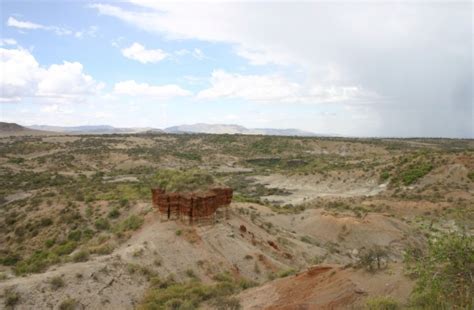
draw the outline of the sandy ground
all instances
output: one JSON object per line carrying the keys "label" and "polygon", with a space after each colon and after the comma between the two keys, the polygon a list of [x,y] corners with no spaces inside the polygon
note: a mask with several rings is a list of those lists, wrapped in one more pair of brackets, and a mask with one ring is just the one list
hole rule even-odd
{"label": "sandy ground", "polygon": [[297,205],[311,200],[318,197],[343,197],[366,196],[373,196],[385,190],[387,184],[378,184],[378,181],[374,179],[367,179],[341,178],[341,180],[326,180],[317,175],[307,176],[287,176],[279,174],[274,174],[266,176],[255,176],[256,182],[266,185],[267,187],[285,189],[292,193],[289,195],[277,195],[265,196],[261,198],[273,202],[278,202],[282,204],[292,204]]}
{"label": "sandy ground", "polygon": [[253,310],[262,309],[338,309],[364,309],[365,299],[369,297],[389,295],[403,301],[407,300],[414,284],[403,275],[403,268],[399,265],[391,265],[388,269],[375,273],[369,273],[363,270],[358,270],[335,265],[321,265],[310,268],[306,271],[296,275],[276,280],[261,286],[244,291],[238,296],[243,309]]}

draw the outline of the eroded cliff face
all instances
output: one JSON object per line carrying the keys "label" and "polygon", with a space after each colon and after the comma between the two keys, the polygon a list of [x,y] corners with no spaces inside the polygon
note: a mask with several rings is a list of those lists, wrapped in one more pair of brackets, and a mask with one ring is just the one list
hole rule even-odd
{"label": "eroded cliff face", "polygon": [[204,192],[181,193],[177,192],[167,193],[163,189],[157,188],[151,188],[153,205],[159,212],[162,220],[180,220],[189,224],[198,223],[212,223],[221,213],[226,217],[226,208],[231,202],[233,194],[233,189],[226,187],[217,187]]}

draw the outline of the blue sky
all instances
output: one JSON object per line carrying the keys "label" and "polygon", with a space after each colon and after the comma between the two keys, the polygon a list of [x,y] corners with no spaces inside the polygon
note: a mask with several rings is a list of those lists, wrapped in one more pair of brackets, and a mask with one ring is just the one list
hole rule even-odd
{"label": "blue sky", "polygon": [[438,4],[383,3],[379,4],[351,1],[334,3],[328,2],[217,1],[203,2],[130,0],[122,2],[96,1],[1,1],[1,73],[0,120],[28,125],[37,124],[60,125],[108,124],[125,127],[163,127],[201,122],[241,124],[248,127],[297,128],[322,133],[365,136],[426,136],[473,137],[472,74],[472,4],[445,2]]}

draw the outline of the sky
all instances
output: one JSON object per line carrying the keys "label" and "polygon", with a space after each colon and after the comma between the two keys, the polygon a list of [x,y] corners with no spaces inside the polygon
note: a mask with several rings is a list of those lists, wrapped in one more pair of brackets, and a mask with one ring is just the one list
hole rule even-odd
{"label": "sky", "polygon": [[237,124],[252,128],[296,128],[322,134],[337,134],[346,136],[435,137],[474,138],[473,79],[473,4],[469,1],[264,1],[169,1],[130,0],[126,1],[23,1],[1,0],[0,67],[0,121],[15,122],[24,125],[40,124],[66,126],[107,124],[118,127],[150,127],[159,128],[192,123]]}

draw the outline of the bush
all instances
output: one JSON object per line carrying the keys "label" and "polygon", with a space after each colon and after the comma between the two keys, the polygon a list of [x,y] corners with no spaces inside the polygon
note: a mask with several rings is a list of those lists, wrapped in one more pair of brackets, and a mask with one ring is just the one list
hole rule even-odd
{"label": "bush", "polygon": [[92,254],[105,255],[110,254],[113,252],[114,248],[114,246],[108,242],[97,246],[91,247],[89,247],[89,252]]}
{"label": "bush", "polygon": [[144,220],[143,218],[136,215],[132,215],[119,224],[115,227],[115,232],[123,232],[131,230],[136,230],[141,227],[142,223],[143,225]]}
{"label": "bush", "polygon": [[52,278],[51,278],[49,282],[52,289],[55,290],[56,290],[65,286],[65,283],[61,276],[57,276]]}
{"label": "bush", "polygon": [[416,306],[422,308],[451,309],[453,308],[468,309],[474,308],[473,300],[474,284],[472,280],[474,277],[474,237],[463,233],[443,233],[437,237],[429,240],[429,244],[426,253],[416,252],[408,252],[405,258],[408,270],[417,278],[415,288],[412,295],[412,303]]}
{"label": "bush", "polygon": [[467,177],[472,181],[474,181],[474,171],[472,171],[468,173]]}
{"label": "bush", "polygon": [[276,277],[281,278],[296,274],[296,270],[294,269],[286,269],[288,270],[283,270],[279,271],[276,275]]}
{"label": "bush", "polygon": [[67,300],[62,301],[58,308],[60,309],[58,310],[72,310],[76,309],[79,304],[80,303],[76,300],[71,298],[65,299]]}
{"label": "bush", "polygon": [[95,225],[96,229],[101,230],[108,230],[110,228],[110,224],[108,220],[104,218],[100,218],[96,220]]}
{"label": "bush", "polygon": [[363,267],[371,271],[375,270],[375,268],[379,270],[382,268],[383,262],[385,260],[388,258],[388,254],[387,250],[379,246],[375,246],[374,248],[361,250],[359,257],[359,261],[358,263],[359,267]]}
{"label": "bush", "polygon": [[152,180],[151,183],[167,191],[192,191],[202,189],[206,189],[215,183],[213,176],[204,171],[196,169],[189,169],[187,170],[162,170],[157,173]]}
{"label": "bush", "polygon": [[53,253],[44,251],[37,251],[32,255],[28,258],[24,260],[17,263],[14,269],[15,273],[19,275],[27,273],[36,273],[44,271],[47,267],[60,261],[57,255]]}
{"label": "bush", "polygon": [[45,246],[48,248],[50,248],[55,244],[56,240],[54,239],[47,239],[45,242]]}
{"label": "bush", "polygon": [[17,262],[21,260],[21,258],[18,254],[8,253],[7,254],[0,256],[0,264],[6,266],[12,266],[16,264]]}
{"label": "bush", "polygon": [[405,186],[411,185],[431,171],[433,167],[431,164],[427,163],[420,163],[418,164],[414,164],[412,165],[407,169],[401,172],[400,176],[402,181]]}
{"label": "bush", "polygon": [[241,307],[239,299],[235,297],[217,297],[212,303],[213,306],[218,310],[237,310],[241,309]]}
{"label": "bush", "polygon": [[114,219],[119,217],[120,215],[120,211],[117,209],[116,208],[112,209],[108,214],[108,217]]}
{"label": "bush", "polygon": [[10,288],[11,289],[5,289],[4,294],[4,304],[7,309],[9,308],[13,309],[19,302],[20,301],[20,297],[19,293]]}
{"label": "bush", "polygon": [[77,246],[77,242],[76,241],[72,241],[70,240],[63,244],[57,246],[52,250],[55,255],[61,256],[66,255],[71,253],[75,250]]}
{"label": "bush", "polygon": [[84,262],[88,260],[89,258],[89,252],[85,250],[80,250],[72,256],[72,260],[75,262]]}
{"label": "bush", "polygon": [[382,182],[385,181],[390,178],[390,173],[387,171],[383,171],[380,176],[380,179]]}
{"label": "bush", "polygon": [[398,303],[393,298],[388,296],[384,297],[382,295],[378,297],[369,298],[366,302],[366,305],[368,310],[395,310],[400,308]]}
{"label": "bush", "polygon": [[219,283],[212,285],[206,285],[200,282],[194,280],[186,283],[177,283],[171,280],[167,281],[160,281],[156,278],[151,278],[151,286],[145,295],[145,297],[138,309],[196,309],[204,302],[208,302],[220,309],[241,309],[237,299],[228,297],[243,288],[254,286],[253,282],[249,281],[241,280],[237,282],[233,279],[231,275],[227,273],[215,275],[214,279]]}
{"label": "bush", "polygon": [[71,231],[68,235],[68,240],[79,241],[80,241],[80,240],[82,236],[82,232],[79,230],[73,230],[75,231]]}

